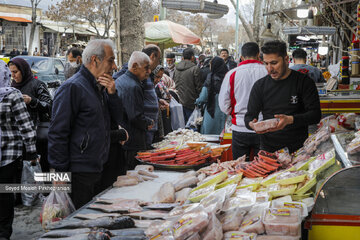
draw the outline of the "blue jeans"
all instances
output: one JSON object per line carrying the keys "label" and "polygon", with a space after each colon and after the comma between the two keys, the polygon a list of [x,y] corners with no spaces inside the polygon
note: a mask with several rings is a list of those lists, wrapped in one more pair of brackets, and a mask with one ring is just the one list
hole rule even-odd
{"label": "blue jeans", "polygon": [[232,149],[233,159],[235,160],[240,157],[246,154],[246,159],[248,162],[251,149],[253,149],[254,153],[254,157],[259,152],[260,144],[260,138],[258,134],[254,133],[240,132],[232,131]]}

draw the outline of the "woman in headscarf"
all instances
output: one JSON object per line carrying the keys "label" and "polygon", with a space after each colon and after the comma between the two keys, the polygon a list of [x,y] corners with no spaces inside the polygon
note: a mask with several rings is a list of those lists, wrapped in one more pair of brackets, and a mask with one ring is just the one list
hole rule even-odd
{"label": "woman in headscarf", "polygon": [[208,74],[205,82],[199,97],[196,101],[195,104],[199,106],[205,106],[204,116],[202,125],[200,133],[204,134],[220,134],[223,129],[225,124],[226,116],[220,109],[218,103],[218,97],[220,90],[222,82],[228,70],[226,65],[223,59],[219,57],[214,57],[210,63],[210,68],[211,72]]}
{"label": "woman in headscarf", "polygon": [[9,67],[12,74],[13,82],[12,80],[11,86],[19,90],[23,95],[24,101],[26,105],[32,120],[37,131],[37,147],[38,151],[41,156],[41,166],[43,171],[47,172],[49,171],[49,167],[47,159],[47,133],[49,120],[51,115],[52,99],[50,94],[45,83],[33,77],[33,74],[29,65],[24,59],[20,58],[13,58],[8,64]]}
{"label": "woman in headscarf", "polygon": [[[18,165],[22,159],[35,161],[37,157],[35,144],[36,138],[36,134],[33,123],[28,112],[22,96],[21,92],[14,88],[9,87],[11,73],[4,61],[0,60],[0,184],[10,184],[14,182],[14,176],[16,173]],[[12,225],[14,217],[14,193],[0,193],[0,239],[10,239],[12,232]],[[25,147],[27,156],[22,156],[23,151],[23,147]]]}
{"label": "woman in headscarf", "polygon": [[[168,88],[164,82],[162,80],[164,73],[164,68],[162,65],[158,65],[153,71],[154,75],[154,79],[155,89],[157,95],[159,99],[162,99],[169,103],[171,99],[171,95]],[[159,114],[159,129],[158,140],[162,139],[165,136],[170,132],[172,131],[171,124],[170,111],[169,107],[164,109],[160,109]]]}

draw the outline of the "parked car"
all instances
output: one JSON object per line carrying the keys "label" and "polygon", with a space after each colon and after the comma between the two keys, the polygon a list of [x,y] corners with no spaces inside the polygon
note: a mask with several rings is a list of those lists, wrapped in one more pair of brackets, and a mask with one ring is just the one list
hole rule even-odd
{"label": "parked car", "polygon": [[50,93],[53,97],[57,89],[61,84],[61,83],[65,81],[64,72],[64,64],[61,60],[57,58],[38,56],[17,56],[16,58],[22,58],[28,62],[33,72],[35,78],[40,80],[46,83],[48,87]]}

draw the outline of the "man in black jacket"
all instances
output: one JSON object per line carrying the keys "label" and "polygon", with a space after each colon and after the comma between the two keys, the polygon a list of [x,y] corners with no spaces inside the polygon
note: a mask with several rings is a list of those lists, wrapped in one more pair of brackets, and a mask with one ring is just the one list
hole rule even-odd
{"label": "man in black jacket", "polygon": [[237,66],[236,62],[232,60],[232,59],[229,55],[229,53],[227,49],[221,49],[220,53],[220,57],[223,58],[229,70],[233,69],[233,68],[237,67]]}
{"label": "man in black jacket", "polygon": [[248,129],[254,129],[254,125],[257,121],[259,113],[262,113],[264,120],[278,117],[279,121],[276,127],[263,132],[256,132],[260,135],[260,149],[273,152],[288,146],[290,152],[294,152],[301,147],[308,136],[308,125],[318,123],[321,118],[320,101],[314,81],[307,76],[296,71],[289,69],[288,64],[289,60],[286,49],[286,43],[279,41],[271,41],[266,43],[261,49],[268,74],[267,76],[258,80],[254,85],[251,91],[245,118],[245,124]]}
{"label": "man in black jacket", "polygon": [[117,91],[122,100],[127,117],[124,121],[123,125],[129,133],[129,140],[123,147],[125,151],[125,156],[127,163],[127,170],[135,169],[136,163],[135,156],[139,150],[143,150],[146,149],[146,131],[151,129],[155,124],[154,120],[146,116],[144,112],[144,94],[142,84],[149,76],[151,72],[150,59],[147,54],[138,51],[134,51],[131,56],[128,63],[129,69],[115,81]]}
{"label": "man in black jacket", "polygon": [[116,67],[112,41],[107,39],[97,39],[89,42],[82,55],[83,65],[79,71],[59,87],[54,99],[52,113],[52,119],[48,135],[48,141],[49,151],[48,158],[50,166],[57,171],[72,173],[72,188],[71,197],[76,208],[79,208],[91,200],[100,191],[101,176],[104,164],[108,160],[110,141],[111,119],[115,121],[119,126],[122,116],[122,103],[116,92],[115,83],[111,76],[112,72]]}

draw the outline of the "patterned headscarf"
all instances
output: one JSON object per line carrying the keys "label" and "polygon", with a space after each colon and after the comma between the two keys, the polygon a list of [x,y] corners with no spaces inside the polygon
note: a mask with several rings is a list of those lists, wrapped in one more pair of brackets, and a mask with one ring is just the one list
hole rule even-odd
{"label": "patterned headscarf", "polygon": [[10,93],[16,89],[10,87],[11,75],[11,73],[8,67],[4,61],[2,60],[0,60],[0,102],[2,101],[4,97]]}

